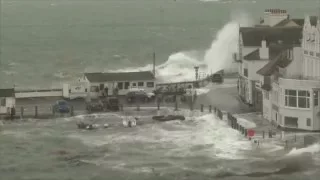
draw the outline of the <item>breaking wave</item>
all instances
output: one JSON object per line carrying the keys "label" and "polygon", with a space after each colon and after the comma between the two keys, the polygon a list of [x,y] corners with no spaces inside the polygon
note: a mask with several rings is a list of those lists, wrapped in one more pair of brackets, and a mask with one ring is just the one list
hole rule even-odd
{"label": "breaking wave", "polygon": [[294,148],[286,155],[288,156],[294,156],[301,155],[307,153],[312,154],[319,153],[320,151],[320,144],[315,144],[311,145],[307,147],[298,149]]}
{"label": "breaking wave", "polygon": [[[194,80],[195,76],[194,70],[194,66],[200,66],[200,72],[209,73],[214,73],[220,70],[224,69],[226,73],[231,72],[237,72],[237,64],[233,63],[232,54],[238,51],[239,26],[250,26],[252,21],[246,14],[241,13],[237,13],[232,16],[231,21],[226,24],[217,32],[216,36],[211,45],[209,49],[205,51],[205,53],[202,59],[199,59],[190,55],[193,52],[184,51],[175,53],[169,56],[168,60],[162,64],[156,66],[156,73],[157,77],[160,81],[167,82],[172,82],[187,81]],[[119,69],[114,71],[128,71],[126,72],[135,71],[152,70],[152,65],[150,64],[143,67]]]}

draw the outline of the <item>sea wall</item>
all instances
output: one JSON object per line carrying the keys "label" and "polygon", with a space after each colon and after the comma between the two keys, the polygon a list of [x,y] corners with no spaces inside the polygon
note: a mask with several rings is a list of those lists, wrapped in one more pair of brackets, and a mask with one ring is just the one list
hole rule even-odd
{"label": "sea wall", "polygon": [[24,98],[41,97],[62,97],[63,95],[63,90],[61,89],[36,89],[32,90],[15,90],[15,97],[18,98]]}

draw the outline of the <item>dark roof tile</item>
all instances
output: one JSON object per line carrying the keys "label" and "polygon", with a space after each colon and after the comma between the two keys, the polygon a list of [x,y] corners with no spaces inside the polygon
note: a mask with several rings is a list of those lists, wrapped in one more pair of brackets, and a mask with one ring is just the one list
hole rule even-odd
{"label": "dark roof tile", "polygon": [[137,81],[142,80],[140,81],[149,80],[154,80],[155,78],[152,72],[150,71],[140,71],[136,72],[116,72],[98,73],[85,73],[85,75],[90,82],[103,82],[122,81]]}
{"label": "dark roof tile", "polygon": [[300,40],[302,39],[302,27],[240,27],[240,32],[242,36],[243,44],[245,46],[260,46],[262,40],[266,40],[268,44],[269,43],[276,43],[281,40],[283,44],[289,44],[287,45],[297,44],[301,44]]}
{"label": "dark roof tile", "polygon": [[291,19],[291,20],[300,26],[303,27],[304,23],[304,19]]}
{"label": "dark roof tile", "polygon": [[[283,50],[287,49],[292,46],[275,45],[271,45],[269,48],[269,60],[272,60],[276,58]],[[244,55],[244,60],[252,61],[253,60],[261,60],[259,53],[259,49],[256,49],[256,50],[252,52],[245,56]]]}
{"label": "dark roof tile", "polygon": [[275,27],[283,27],[290,22],[294,22],[295,23],[299,26],[302,27],[304,24],[304,19],[285,19],[279,22],[279,23],[274,26]]}
{"label": "dark roof tile", "polygon": [[0,89],[0,97],[15,97],[15,93],[13,88],[9,89]]}
{"label": "dark roof tile", "polygon": [[259,70],[258,69],[257,74],[259,74],[265,76],[269,76],[273,74],[277,69],[278,66],[284,68],[288,66],[291,62],[292,61],[287,58],[287,51],[285,50],[283,50],[276,58],[270,61],[263,67]]}

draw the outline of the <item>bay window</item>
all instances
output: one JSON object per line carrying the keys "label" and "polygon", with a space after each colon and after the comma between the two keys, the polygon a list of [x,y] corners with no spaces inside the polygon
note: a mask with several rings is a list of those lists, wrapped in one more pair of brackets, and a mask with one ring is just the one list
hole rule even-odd
{"label": "bay window", "polygon": [[286,88],[285,93],[285,106],[292,107],[297,107],[297,91],[295,90],[287,90]]}
{"label": "bay window", "polygon": [[303,91],[305,90],[302,91],[298,90],[298,107],[301,108],[310,108],[310,92],[308,91]]}
{"label": "bay window", "polygon": [[314,95],[313,93],[314,99],[314,106],[318,106],[319,104],[319,91],[314,91]]}
{"label": "bay window", "polygon": [[294,90],[286,89],[285,92],[285,106],[289,107],[302,108],[310,108],[310,92],[305,90]]}

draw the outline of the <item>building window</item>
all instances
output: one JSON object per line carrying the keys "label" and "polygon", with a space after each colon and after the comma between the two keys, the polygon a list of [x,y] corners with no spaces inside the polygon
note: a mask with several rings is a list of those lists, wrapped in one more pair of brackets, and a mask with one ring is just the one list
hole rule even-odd
{"label": "building window", "polygon": [[125,82],[125,86],[124,89],[129,89],[130,83],[129,82]]}
{"label": "building window", "polygon": [[285,90],[285,106],[292,107],[297,107],[297,91],[295,90]]}
{"label": "building window", "polygon": [[285,116],[284,119],[284,125],[288,127],[296,127],[297,129],[298,125],[298,118],[296,117],[289,117]]}
{"label": "building window", "polygon": [[314,95],[313,93],[314,99],[314,106],[318,106],[319,104],[319,91],[314,91]]}
{"label": "building window", "polygon": [[152,88],[154,87],[154,82],[147,82],[147,87]]}
{"label": "building window", "polygon": [[308,50],[307,52],[305,49],[304,54],[308,54]]}
{"label": "building window", "polygon": [[5,107],[6,105],[6,98],[4,98],[0,100],[0,106],[1,106]]}
{"label": "building window", "polygon": [[138,87],[143,87],[144,86],[144,82],[138,82]]}
{"label": "building window", "polygon": [[138,85],[136,83],[132,83],[132,86],[135,87]]}
{"label": "building window", "polygon": [[246,68],[244,68],[244,76],[247,77],[248,77],[248,69]]}
{"label": "building window", "polygon": [[307,126],[311,126],[311,119],[309,118],[307,118],[306,124]]}
{"label": "building window", "polygon": [[316,53],[316,56],[320,58],[320,53]]}
{"label": "building window", "polygon": [[310,51],[309,53],[312,57],[314,54],[314,52]]}
{"label": "building window", "polygon": [[122,90],[123,88],[123,82],[118,82],[117,86],[119,90]]}
{"label": "building window", "polygon": [[290,107],[306,108],[310,108],[310,95],[309,91],[301,90],[285,90],[285,106]]}
{"label": "building window", "polygon": [[309,91],[303,91],[305,90],[301,91],[299,89],[298,94],[298,107],[301,108],[310,108],[310,95]]}

